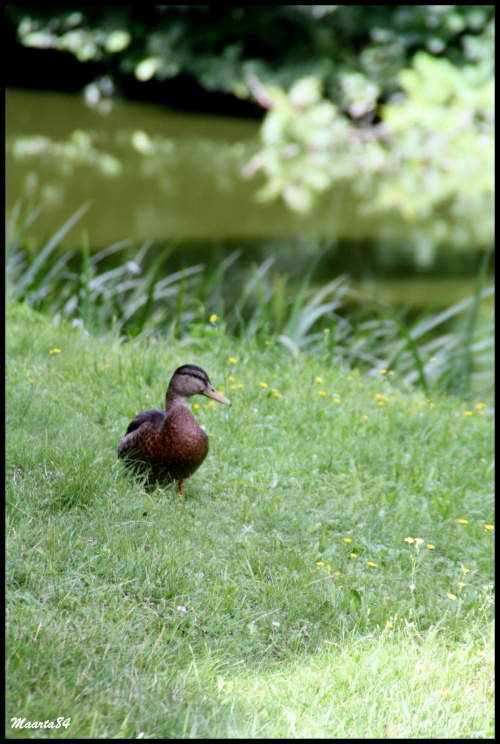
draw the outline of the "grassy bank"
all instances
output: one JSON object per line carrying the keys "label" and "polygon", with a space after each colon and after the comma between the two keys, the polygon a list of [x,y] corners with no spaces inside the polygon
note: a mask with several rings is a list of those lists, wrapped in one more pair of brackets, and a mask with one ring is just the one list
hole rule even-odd
{"label": "grassy bank", "polygon": [[[169,273],[169,258],[176,248],[174,243],[159,251],[148,242],[131,254],[129,241],[122,241],[96,253],[90,251],[87,235],[82,236],[82,251],[77,255],[59,250],[60,243],[90,206],[82,205],[41,247],[30,239],[30,229],[40,213],[40,207],[22,217],[19,202],[8,219],[6,234],[6,284],[8,300],[23,302],[47,315],[64,317],[97,334],[111,330],[129,340],[148,333],[169,340],[193,336],[193,328],[204,324],[215,311],[224,321],[226,332],[241,343],[254,338],[276,342],[295,355],[306,350],[327,365],[343,365],[364,372],[374,367],[391,367],[402,381],[415,384],[428,393],[431,387],[462,395],[491,396],[494,386],[494,336],[493,289],[487,277],[491,251],[484,254],[476,275],[474,294],[438,311],[431,305],[417,316],[407,308],[392,309],[387,296],[378,300],[351,288],[349,276],[342,275],[319,286],[312,280],[323,256],[318,245],[301,279],[276,272],[276,256],[269,256],[260,266],[254,265],[242,271],[238,264],[240,249],[223,258],[216,252],[202,263]],[[399,292],[408,294],[408,287],[397,281]]]}
{"label": "grassy bank", "polygon": [[[11,730],[12,716],[38,721],[72,718],[68,728],[38,731],[38,736],[79,737],[316,737],[488,737],[493,735],[492,557],[493,553],[493,412],[488,401],[468,400],[415,390],[388,373],[373,376],[299,354],[296,360],[278,343],[230,340],[218,323],[195,327],[186,340],[119,342],[114,335],[95,337],[15,303],[7,308],[7,736],[36,736],[30,729]],[[231,410],[194,397],[195,415],[211,436],[211,452],[202,467],[187,483],[183,505],[174,486],[147,492],[123,472],[115,451],[130,419],[140,410],[161,405],[170,374],[180,363],[201,364],[217,387],[234,401]]]}

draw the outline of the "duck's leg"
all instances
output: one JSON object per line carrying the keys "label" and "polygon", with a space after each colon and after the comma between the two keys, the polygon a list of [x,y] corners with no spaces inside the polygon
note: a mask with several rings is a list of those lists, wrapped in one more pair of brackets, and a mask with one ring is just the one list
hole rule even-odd
{"label": "duck's leg", "polygon": [[179,482],[179,492],[182,497],[184,494],[184,481],[182,480],[180,481]]}

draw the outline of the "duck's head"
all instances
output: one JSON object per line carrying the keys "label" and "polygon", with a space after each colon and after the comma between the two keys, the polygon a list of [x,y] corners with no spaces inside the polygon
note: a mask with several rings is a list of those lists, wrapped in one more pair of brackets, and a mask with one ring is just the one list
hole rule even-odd
{"label": "duck's head", "polygon": [[186,402],[189,397],[193,395],[200,394],[227,405],[231,406],[233,404],[227,398],[216,390],[211,383],[207,373],[201,368],[195,365],[187,364],[176,369],[170,381],[167,392],[166,403],[167,407],[173,404],[175,398],[180,402]]}

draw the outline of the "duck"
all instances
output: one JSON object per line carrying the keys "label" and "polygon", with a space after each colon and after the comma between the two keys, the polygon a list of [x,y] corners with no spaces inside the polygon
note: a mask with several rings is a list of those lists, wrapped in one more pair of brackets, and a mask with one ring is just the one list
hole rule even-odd
{"label": "duck", "polygon": [[154,409],[139,413],[129,424],[125,435],[118,447],[118,458],[126,460],[127,465],[137,466],[158,481],[178,482],[180,496],[184,495],[184,481],[189,477],[201,466],[209,451],[209,438],[200,427],[189,408],[188,400],[192,395],[200,394],[225,405],[232,406],[231,401],[214,388],[205,370],[195,364],[186,364],[177,368],[170,380],[166,393],[164,410]]}

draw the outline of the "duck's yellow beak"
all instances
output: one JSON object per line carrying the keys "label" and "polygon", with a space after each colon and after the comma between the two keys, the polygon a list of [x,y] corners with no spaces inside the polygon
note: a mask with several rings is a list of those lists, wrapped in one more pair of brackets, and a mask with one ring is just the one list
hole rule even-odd
{"label": "duck's yellow beak", "polygon": [[231,406],[232,404],[230,400],[220,393],[210,384],[209,384],[202,393],[204,395],[221,403]]}

